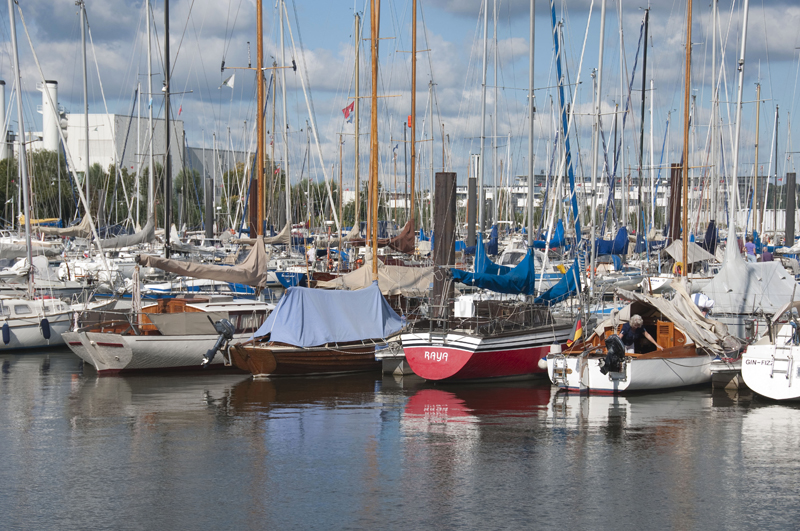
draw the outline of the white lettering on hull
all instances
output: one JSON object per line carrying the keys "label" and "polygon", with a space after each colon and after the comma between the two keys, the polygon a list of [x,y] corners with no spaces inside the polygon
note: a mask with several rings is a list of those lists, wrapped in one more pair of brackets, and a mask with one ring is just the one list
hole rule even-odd
{"label": "white lettering on hull", "polygon": [[424,359],[437,362],[447,361],[448,357],[448,353],[445,351],[424,351]]}

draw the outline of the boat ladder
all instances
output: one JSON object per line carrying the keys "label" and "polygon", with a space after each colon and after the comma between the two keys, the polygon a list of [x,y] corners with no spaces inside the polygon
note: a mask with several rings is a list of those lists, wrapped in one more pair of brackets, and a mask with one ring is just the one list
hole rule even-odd
{"label": "boat ladder", "polygon": [[552,377],[553,383],[562,387],[568,387],[567,376],[569,370],[567,366],[567,357],[563,354],[550,354],[548,357],[553,361],[553,375]]}
{"label": "boat ladder", "polygon": [[[785,374],[785,377],[788,381],[788,387],[791,387],[792,380],[791,376],[794,364],[791,344],[782,346],[776,344],[774,353],[771,355],[772,361],[770,374],[770,378],[773,378],[777,374]],[[785,363],[785,369],[777,369],[776,367],[777,363]]]}

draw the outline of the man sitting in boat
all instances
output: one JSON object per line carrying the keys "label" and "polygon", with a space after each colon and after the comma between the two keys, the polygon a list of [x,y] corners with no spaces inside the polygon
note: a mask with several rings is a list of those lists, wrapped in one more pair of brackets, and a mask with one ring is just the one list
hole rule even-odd
{"label": "man sitting in boat", "polygon": [[620,333],[620,337],[625,347],[627,353],[634,353],[636,343],[643,337],[644,337],[657,347],[659,351],[664,350],[643,327],[643,320],[641,316],[637,314],[632,316],[629,322],[624,324]]}

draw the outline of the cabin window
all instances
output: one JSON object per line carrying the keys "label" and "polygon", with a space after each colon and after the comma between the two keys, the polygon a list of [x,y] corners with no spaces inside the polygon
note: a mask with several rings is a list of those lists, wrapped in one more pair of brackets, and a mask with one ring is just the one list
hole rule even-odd
{"label": "cabin window", "polygon": [[14,313],[18,315],[24,315],[33,313],[31,309],[28,305],[15,305],[14,308]]}
{"label": "cabin window", "polygon": [[11,314],[11,308],[4,305],[1,306],[2,314],[2,315],[6,316]]}

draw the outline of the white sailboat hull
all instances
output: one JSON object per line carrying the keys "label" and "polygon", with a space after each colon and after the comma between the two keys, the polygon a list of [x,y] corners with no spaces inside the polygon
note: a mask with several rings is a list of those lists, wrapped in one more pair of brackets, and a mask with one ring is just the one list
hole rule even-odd
{"label": "white sailboat hull", "polygon": [[[63,336],[69,348],[84,361],[95,367],[99,374],[112,374],[124,371],[161,369],[199,369],[204,355],[216,342],[218,335],[187,335],[165,336],[160,335],[146,336],[124,335],[109,333],[87,332],[68,332]],[[223,368],[222,356],[218,353],[209,368]],[[247,341],[251,333],[235,333],[233,342]]]}
{"label": "white sailboat hull", "polygon": [[548,375],[552,382],[561,388],[576,391],[583,389],[593,392],[608,393],[665,389],[683,387],[711,382],[710,357],[703,355],[674,358],[649,358],[643,359],[627,358],[622,372],[610,372],[604,375],[600,371],[600,358],[595,356],[588,357],[548,355],[547,360]]}
{"label": "white sailboat hull", "polygon": [[9,326],[9,340],[7,344],[0,339],[0,351],[42,348],[64,345],[63,334],[68,331],[71,325],[71,312],[57,314],[46,314],[50,329],[50,339],[45,339],[41,326],[41,315],[35,315],[28,318],[16,318],[0,321],[1,328],[6,322]]}
{"label": "white sailboat hull", "polygon": [[[750,345],[742,358],[741,374],[747,386],[756,393],[765,397],[776,400],[800,400],[800,346],[789,345],[779,346],[771,344],[763,345]],[[779,341],[784,339],[779,337]]]}

